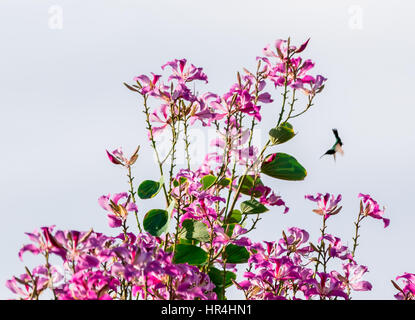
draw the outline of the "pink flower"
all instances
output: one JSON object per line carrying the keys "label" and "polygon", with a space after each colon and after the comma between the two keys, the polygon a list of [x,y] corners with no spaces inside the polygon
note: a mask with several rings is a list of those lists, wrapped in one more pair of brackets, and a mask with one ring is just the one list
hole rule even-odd
{"label": "pink flower", "polygon": [[155,87],[158,81],[161,77],[161,75],[157,75],[153,73],[151,73],[152,75],[152,79],[145,75],[141,75],[134,78],[134,81],[138,82],[141,86],[142,87],[141,92],[144,95],[148,94],[152,96],[160,97],[161,94],[159,88]]}
{"label": "pink flower", "polygon": [[52,233],[54,226],[49,227],[41,227],[41,233],[37,232],[36,230],[32,233],[26,233],[30,239],[35,244],[24,245],[22,249],[19,252],[19,257],[22,261],[22,254],[28,251],[36,255],[40,253],[44,254],[49,253],[55,254],[59,256],[64,260],[66,259],[66,250],[62,246],[55,238]]}
{"label": "pink flower", "polygon": [[[149,118],[150,122],[161,124],[160,126],[152,126],[152,130],[151,132],[153,137],[156,137],[165,130],[171,121],[171,119],[168,113],[169,104],[161,104],[158,108],[150,114]],[[151,138],[150,131],[148,134],[149,139]]]}
{"label": "pink flower", "polygon": [[190,82],[195,80],[199,80],[203,81],[208,82],[207,75],[202,72],[203,68],[197,68],[192,64],[185,69],[187,61],[186,59],[175,59],[168,62],[160,68],[164,70],[167,65],[172,68],[173,73],[168,79],[169,81],[174,79],[179,81],[183,83]]}
{"label": "pink flower", "polygon": [[313,213],[314,212],[322,216],[326,219],[332,215],[339,213],[342,207],[337,207],[338,203],[341,201],[342,197],[340,194],[335,198],[335,196],[328,193],[324,195],[320,193],[319,193],[315,196],[309,195],[305,195],[305,198],[312,201],[317,202],[317,204],[319,208],[317,209],[313,209]]}
{"label": "pink flower", "polygon": [[381,219],[384,223],[384,227],[386,228],[390,223],[390,219],[384,218],[383,219],[384,210],[380,210],[378,203],[372,198],[368,195],[363,194],[359,193],[358,197],[363,199],[362,200],[362,204],[361,211],[364,215],[364,216],[368,216],[372,217],[376,219]]}
{"label": "pink flower", "polygon": [[58,291],[58,300],[112,300],[112,297],[107,293],[110,290],[116,291],[117,286],[119,285],[119,281],[99,270],[95,271],[86,271],[88,272],[81,271],[74,274],[67,284],[65,284],[64,288]]}
{"label": "pink flower", "polygon": [[392,281],[393,285],[394,284],[395,288],[399,290],[399,292],[393,296],[398,300],[415,300],[415,274],[407,273],[406,272],[402,275],[397,277],[396,278],[397,281],[401,279],[404,283],[404,287],[400,288],[397,284]]}
{"label": "pink flower", "polygon": [[255,192],[259,191],[261,194],[259,202],[265,205],[276,206],[281,206],[285,207],[283,213],[286,214],[289,210],[289,209],[285,204],[281,197],[276,195],[272,190],[272,189],[266,186],[260,185],[259,185],[255,187]]}
{"label": "pink flower", "polygon": [[138,157],[138,152],[140,148],[140,146],[138,146],[130,158],[127,158],[124,154],[121,147],[120,147],[116,149],[110,153],[107,149],[106,152],[109,159],[113,164],[120,165],[127,167],[133,165],[136,161]]}
{"label": "pink flower", "polygon": [[[109,220],[109,226],[113,228],[120,227],[127,218],[129,212],[133,211],[138,212],[137,206],[132,202],[130,202],[130,198],[126,192],[115,194],[110,199],[110,193],[106,196],[101,196],[98,200],[99,205],[105,210],[111,212],[107,215]],[[122,204],[117,203],[123,198],[127,198],[126,203]]]}
{"label": "pink flower", "polygon": [[305,257],[312,251],[312,247],[305,245],[309,239],[309,233],[305,230],[296,227],[292,227],[288,229],[288,236],[283,231],[283,238],[279,240],[278,244],[279,250],[281,254],[286,252],[287,255],[294,254],[294,262],[298,264],[301,262],[301,257]]}
{"label": "pink flower", "polygon": [[318,240],[319,244],[323,239],[328,241],[329,247],[328,254],[329,252],[330,257],[333,257],[338,258],[342,260],[348,259],[353,262],[353,257],[351,253],[349,251],[347,246],[343,246],[340,238],[334,236],[330,234],[325,234],[324,237],[320,237]]}
{"label": "pink flower", "polygon": [[316,78],[309,76],[304,77],[303,79],[299,78],[292,85],[293,88],[302,90],[306,95],[314,96],[315,94],[319,93],[323,90],[324,86],[324,82],[328,79],[320,75],[317,75]]}
{"label": "pink flower", "polygon": [[6,281],[6,287],[21,298],[25,300],[29,300],[37,297],[46,289],[53,284],[53,287],[55,287],[62,281],[63,277],[54,266],[51,266],[49,270],[43,265],[35,267],[29,274],[28,272],[19,276]]}
{"label": "pink flower", "polygon": [[216,223],[213,227],[214,236],[212,245],[215,247],[225,246],[230,243],[240,246],[250,246],[251,242],[249,238],[245,237],[243,237],[239,238],[239,237],[247,232],[247,230],[243,228],[238,224],[235,224],[235,225],[232,231],[232,235],[230,236],[225,232],[224,228],[217,224]]}
{"label": "pink flower", "polygon": [[208,92],[196,98],[192,105],[191,111],[191,115],[189,123],[193,125],[196,120],[200,120],[203,126],[210,126],[213,121],[222,119],[226,114],[220,114],[217,109],[216,111],[217,101],[221,99],[215,94]]}
{"label": "pink flower", "polygon": [[355,291],[369,291],[373,288],[369,281],[362,281],[361,279],[366,272],[368,272],[368,268],[366,266],[358,265],[354,263],[343,264],[343,269],[345,273],[344,277],[338,273],[334,271],[333,273],[339,281],[343,282],[345,286],[350,288]]}
{"label": "pink flower", "polygon": [[309,298],[317,295],[318,296],[323,299],[334,297],[341,297],[347,300],[348,296],[344,291],[342,287],[342,283],[336,279],[333,275],[322,272],[318,272],[317,275],[320,280],[314,279],[309,280],[309,284],[313,286],[305,292],[306,297]]}

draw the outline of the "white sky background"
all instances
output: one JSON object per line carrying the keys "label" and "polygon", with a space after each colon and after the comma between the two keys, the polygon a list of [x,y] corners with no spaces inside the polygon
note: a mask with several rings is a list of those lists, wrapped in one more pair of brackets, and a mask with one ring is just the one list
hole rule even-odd
{"label": "white sky background", "polygon": [[[391,299],[395,291],[389,280],[406,271],[415,273],[415,253],[412,246],[415,221],[413,206],[414,111],[413,86],[415,40],[411,35],[415,25],[413,17],[414,4],[408,1],[239,1],[36,1],[2,0],[0,5],[0,143],[2,154],[0,158],[0,199],[2,204],[0,238],[2,257],[0,267],[0,299],[13,297],[3,283],[14,274],[23,273],[24,269],[16,254],[27,239],[24,234],[42,226],[56,224],[58,228],[88,230],[92,225],[96,231],[115,233],[107,225],[106,213],[96,203],[100,195],[128,190],[123,169],[114,167],[106,158],[105,150],[123,146],[128,154],[140,143],[141,148],[139,161],[135,168],[136,182],[159,177],[144,130],[144,117],[140,110],[139,99],[121,84],[142,73],[160,72],[160,66],[173,58],[186,58],[197,66],[203,67],[209,78],[209,85],[198,85],[198,91],[208,90],[223,94],[235,80],[235,72],[245,67],[254,70],[256,56],[262,54],[262,48],[276,39],[290,36],[297,45],[312,37],[304,56],[317,62],[314,71],[328,77],[326,89],[316,99],[312,110],[292,123],[298,136],[278,149],[295,156],[309,172],[305,182],[266,181],[283,196],[291,210],[284,217],[278,208],[265,214],[252,236],[256,240],[273,240],[280,237],[281,230],[294,225],[309,230],[315,243],[319,232],[320,218],[311,211],[315,206],[304,199],[304,194],[322,192],[343,193],[343,210],[338,216],[330,218],[328,230],[350,245],[353,232],[353,222],[358,212],[358,192],[369,193],[382,205],[386,205],[386,217],[391,219],[391,226],[384,230],[382,221],[367,219],[364,223],[357,253],[358,261],[370,268],[366,279],[373,283],[373,292],[353,295],[361,299]],[[333,143],[332,128],[338,128],[346,154],[335,163],[332,158],[318,159]],[[53,30],[48,27],[48,10],[54,4],[63,8],[63,30]],[[263,133],[273,126],[280,104],[264,105]],[[351,29],[349,8],[357,3],[362,10],[362,29]],[[160,205],[161,196],[139,204],[141,217],[151,207]],[[25,259],[30,265],[41,260],[26,254]],[[270,87],[269,91],[280,101],[279,94]],[[241,298],[239,294],[233,293],[232,298]]]}

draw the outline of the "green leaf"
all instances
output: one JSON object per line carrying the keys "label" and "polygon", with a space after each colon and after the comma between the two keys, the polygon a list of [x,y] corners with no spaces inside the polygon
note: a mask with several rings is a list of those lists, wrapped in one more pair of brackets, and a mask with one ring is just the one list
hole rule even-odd
{"label": "green leaf", "polygon": [[281,144],[289,140],[295,136],[295,134],[292,125],[287,122],[285,122],[276,128],[272,128],[269,132],[269,138],[272,144],[272,145],[276,145]]}
{"label": "green leaf", "polygon": [[225,178],[227,177],[223,178],[218,181],[218,185],[222,187],[226,187],[230,185],[231,183],[231,179],[229,178]]}
{"label": "green leaf", "polygon": [[183,228],[183,238],[205,242],[209,241],[210,237],[206,224],[200,221],[189,219],[185,219],[182,224]]}
{"label": "green leaf", "polygon": [[233,244],[229,244],[225,249],[224,256],[224,260],[225,258],[227,263],[234,263],[236,264],[241,263],[245,263],[249,260],[250,255],[246,248],[241,246],[238,246]]}
{"label": "green leaf", "polygon": [[185,244],[189,245],[196,244],[193,242],[197,242],[195,240],[191,240],[183,238],[180,238],[179,241],[180,244]]}
{"label": "green leaf", "polygon": [[242,214],[241,211],[234,209],[231,214],[227,217],[225,223],[228,224],[234,223],[238,223],[240,222],[242,218]]}
{"label": "green leaf", "polygon": [[269,209],[267,208],[262,204],[256,200],[254,199],[250,200],[248,200],[241,203],[241,206],[240,204],[242,214],[258,214],[263,213],[268,211]]}
{"label": "green leaf", "polygon": [[[245,194],[246,195],[251,195],[253,189],[258,186],[262,186],[263,184],[259,177],[258,176],[255,180],[255,176],[251,175],[246,175],[246,176],[242,176],[239,180],[239,184],[240,184],[243,178],[244,177],[245,177],[242,184],[241,189],[241,193]],[[261,193],[258,191],[254,191],[253,197],[260,197]]]}
{"label": "green leaf", "polygon": [[180,179],[176,180],[177,179],[173,180],[173,185],[174,187],[178,187],[178,186],[183,184],[187,182],[187,178],[185,177],[180,177],[178,178]]}
{"label": "green leaf", "polygon": [[208,256],[207,252],[202,249],[199,247],[193,245],[183,244],[177,244],[176,246],[176,250],[175,254],[173,258],[173,263],[179,264],[186,263],[190,264],[191,265],[200,265],[204,264],[207,260]]}
{"label": "green leaf", "polygon": [[149,211],[148,211],[145,216],[143,222],[144,230],[148,232],[152,235],[155,236],[159,236],[164,232],[167,230],[168,226],[169,219],[169,215],[167,211],[166,210],[158,209],[153,209]]}
{"label": "green leaf", "polygon": [[202,177],[201,181],[202,185],[202,189],[205,190],[209,189],[215,182],[216,181],[216,177],[212,175],[207,175],[203,177]]}
{"label": "green leaf", "polygon": [[146,180],[142,182],[139,186],[137,191],[137,195],[142,199],[148,199],[152,198],[158,194],[161,189],[164,182],[163,181],[163,177],[162,177],[159,182],[158,182],[151,180]]}
{"label": "green leaf", "polygon": [[218,295],[218,299],[223,299],[222,295],[223,291],[224,284],[225,282],[225,288],[227,288],[233,285],[233,284],[232,280],[236,280],[236,274],[227,270],[225,274],[223,273],[225,272],[214,267],[211,267],[208,273],[209,277],[211,281],[215,286],[214,292]]}
{"label": "green leaf", "polygon": [[304,180],[307,174],[306,170],[295,158],[290,155],[283,153],[275,153],[267,156],[262,164],[261,168],[261,172],[269,176],[280,179],[293,181],[300,180]]}

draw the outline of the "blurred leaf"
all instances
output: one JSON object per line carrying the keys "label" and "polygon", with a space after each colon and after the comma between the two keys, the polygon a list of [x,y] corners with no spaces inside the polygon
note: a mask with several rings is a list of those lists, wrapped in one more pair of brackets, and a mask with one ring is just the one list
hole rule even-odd
{"label": "blurred leaf", "polygon": [[[255,180],[255,176],[251,175],[246,175],[239,178],[239,184],[240,184],[244,176],[245,178],[241,187],[241,193],[245,194],[246,195],[251,195],[253,189],[258,186],[263,186],[263,184],[260,178],[258,176]],[[257,198],[261,196],[261,193],[257,190],[255,190],[253,196]]]}
{"label": "blurred leaf", "polygon": [[224,256],[224,260],[225,258],[227,263],[234,263],[236,264],[241,263],[245,263],[249,260],[250,255],[246,248],[241,246],[238,246],[233,244],[229,244],[225,249]]}
{"label": "blurred leaf", "polygon": [[223,178],[220,181],[219,179],[218,185],[224,187],[226,187],[230,185],[231,183],[231,179],[229,178],[225,178],[227,177]]}
{"label": "blurred leaf", "polygon": [[144,230],[148,232],[152,235],[155,236],[159,236],[164,232],[167,230],[168,226],[169,219],[169,215],[167,211],[166,210],[158,209],[153,209],[149,211],[148,211],[145,216],[143,222]]}
{"label": "blurred leaf", "polygon": [[178,264],[187,263],[191,265],[200,265],[204,264],[207,260],[208,256],[207,252],[202,249],[199,247],[193,245],[183,244],[177,244],[176,246],[176,250],[175,254],[173,258],[173,263]]}
{"label": "blurred leaf", "polygon": [[164,182],[163,181],[163,177],[162,177],[159,182],[158,182],[151,180],[146,180],[142,182],[139,186],[137,191],[137,195],[142,199],[148,199],[152,198],[158,194],[161,189]]}
{"label": "blurred leaf", "polygon": [[225,282],[225,288],[229,287],[233,284],[232,280],[236,280],[236,274],[232,272],[228,271],[225,272],[214,267],[211,267],[208,273],[210,279],[212,283],[216,286],[214,290],[218,297],[218,299],[223,299],[222,295],[224,284]]}
{"label": "blurred leaf", "polygon": [[261,168],[261,172],[269,176],[280,179],[293,181],[300,180],[304,180],[307,174],[305,168],[293,157],[287,154],[283,153],[275,153],[267,156],[262,164]]}
{"label": "blurred leaf", "polygon": [[216,181],[216,177],[212,175],[205,175],[201,180],[202,185],[202,189],[205,190],[209,189],[215,182]]}
{"label": "blurred leaf", "polygon": [[240,222],[242,218],[242,212],[236,209],[234,210],[233,210],[231,214],[227,217],[225,223],[227,224],[234,223],[238,223]]}
{"label": "blurred leaf", "polygon": [[210,236],[206,224],[201,221],[194,220],[190,219],[185,219],[182,224],[183,228],[182,232],[183,234],[182,238],[198,240],[204,242],[206,242],[210,240]]}
{"label": "blurred leaf", "polygon": [[281,144],[289,140],[295,136],[295,134],[292,125],[287,122],[285,122],[276,128],[272,128],[269,132],[269,138],[272,144],[272,145],[276,145]]}
{"label": "blurred leaf", "polygon": [[267,208],[262,204],[256,200],[254,199],[250,200],[248,200],[241,203],[241,206],[240,204],[242,214],[258,214],[263,213],[268,211],[269,209]]}

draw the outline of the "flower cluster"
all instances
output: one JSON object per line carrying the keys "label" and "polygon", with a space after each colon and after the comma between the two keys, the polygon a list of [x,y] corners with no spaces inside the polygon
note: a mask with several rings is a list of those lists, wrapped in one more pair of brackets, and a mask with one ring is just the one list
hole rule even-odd
{"label": "flower cluster", "polygon": [[[366,266],[358,265],[348,248],[342,245],[340,239],[329,234],[325,234],[317,241],[321,244],[318,247],[309,242],[309,233],[305,230],[293,227],[282,233],[283,237],[277,241],[260,243],[256,243],[250,246],[251,253],[248,271],[244,274],[245,280],[237,284],[244,293],[247,299],[273,300],[290,299],[336,299],[340,298],[349,299],[352,291],[368,291],[373,287],[369,282],[362,280],[362,276],[369,270]],[[341,261],[342,271],[328,270],[328,263],[331,259]],[[318,271],[320,265],[322,270]]]}
{"label": "flower cluster", "polygon": [[[327,232],[327,219],[343,210],[339,203],[343,197],[329,194],[306,195],[305,198],[318,204],[313,211],[323,217],[320,237],[312,242],[308,231],[294,227],[283,232],[279,240],[255,243],[249,237],[249,233],[256,228],[259,221],[267,218],[267,212],[277,207],[285,214],[290,210],[273,182],[265,183],[265,178],[295,181],[306,179],[307,171],[293,156],[280,152],[265,153],[274,146],[285,143],[296,136],[291,121],[310,109],[317,94],[323,90],[326,78],[320,75],[312,76],[309,71],[316,65],[312,61],[301,57],[310,40],[296,47],[289,40],[276,40],[275,49],[268,45],[264,50],[264,57],[257,57],[257,68],[255,72],[244,69],[242,74],[238,72],[234,83],[222,94],[196,91],[196,85],[209,81],[202,68],[194,66],[185,59],[175,59],[161,66],[164,75],[155,73],[135,77],[132,85],[124,84],[142,99],[148,137],[159,169],[159,177],[154,180],[144,180],[137,186],[132,172],[137,162],[139,147],[128,158],[120,148],[105,152],[110,162],[125,169],[129,187],[128,191],[103,195],[97,201],[107,215],[109,228],[117,234],[111,236],[91,230],[87,232],[55,230],[54,225],[27,234],[32,242],[23,246],[19,253],[20,259],[27,252],[43,257],[43,263],[7,281],[6,286],[21,299],[37,299],[45,297],[45,292],[52,293],[54,299],[65,300],[151,299],[160,300],[227,299],[226,290],[233,285],[242,290],[247,299],[350,299],[353,291],[370,291],[373,285],[362,279],[368,268],[357,263],[356,251],[362,221],[367,217],[382,219],[386,228],[390,223],[375,200],[368,195],[360,194],[360,208],[355,225],[353,247],[349,248],[339,237]],[[200,167],[192,168],[190,148],[191,144],[189,128],[197,125],[216,129],[216,137],[211,143],[215,150],[206,154]],[[282,96],[279,112],[275,112],[275,126],[270,129],[268,141],[261,147],[254,144],[254,129],[262,120],[263,106],[279,102],[278,96]],[[406,274],[396,279],[405,281],[402,289],[394,281],[398,299],[410,299],[414,297],[414,275]],[[184,142],[187,166],[177,168],[178,141]],[[149,211],[143,212],[142,201],[160,196],[164,199]],[[166,155],[161,154],[159,137],[169,133],[171,143]],[[302,93],[307,105],[298,108],[298,93]],[[247,266],[243,281],[237,278],[237,271]],[[272,96],[269,87],[274,88],[279,94]],[[135,224],[130,223],[130,215],[135,215]]]}
{"label": "flower cluster", "polygon": [[[24,299],[37,299],[47,288],[51,288],[56,299],[63,300],[105,300],[130,297],[134,298],[153,299],[215,299],[216,295],[213,291],[214,287],[207,274],[200,272],[197,267],[186,264],[176,264],[172,262],[172,253],[164,251],[161,246],[161,240],[146,233],[142,233],[137,236],[131,234],[109,237],[102,234],[93,232],[63,231],[59,230],[55,232],[53,227],[48,227],[39,232],[28,234],[33,243],[23,247],[19,254],[21,258],[24,252],[30,252],[43,255],[47,260],[45,266],[39,266],[19,276],[7,281],[6,285],[12,291]],[[58,255],[62,262],[62,267],[51,266],[48,262],[52,255]]]}

